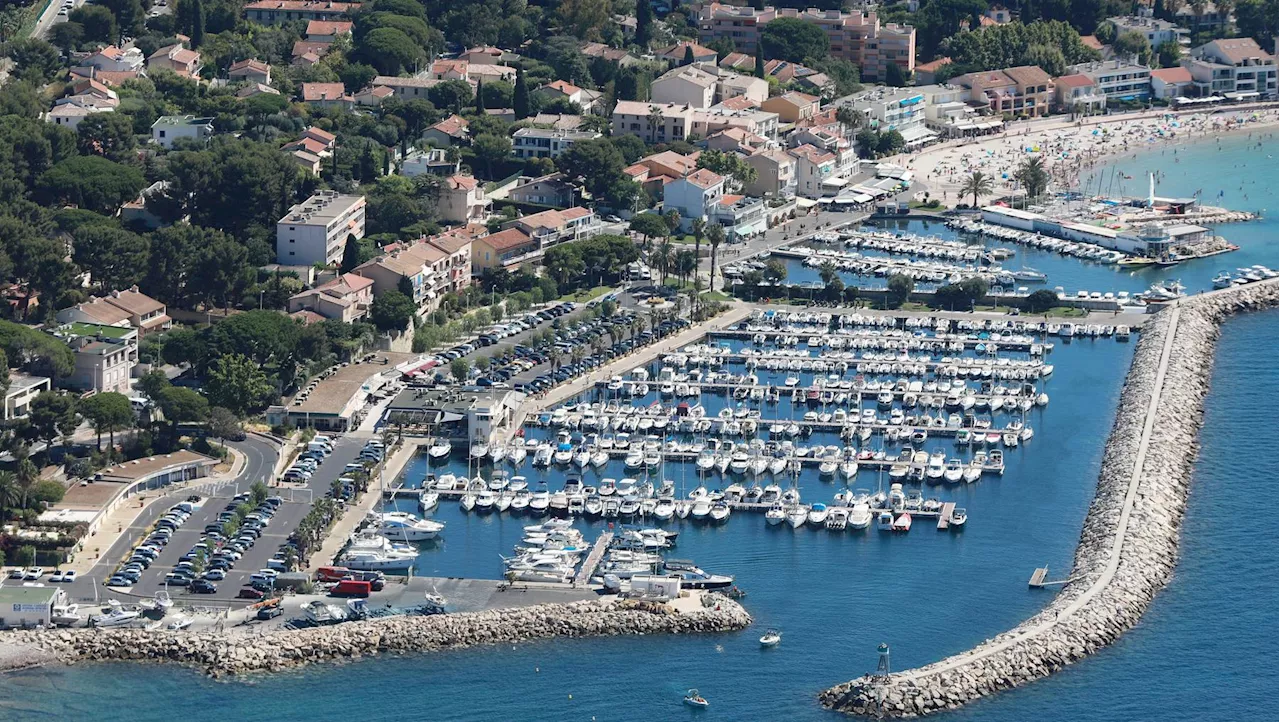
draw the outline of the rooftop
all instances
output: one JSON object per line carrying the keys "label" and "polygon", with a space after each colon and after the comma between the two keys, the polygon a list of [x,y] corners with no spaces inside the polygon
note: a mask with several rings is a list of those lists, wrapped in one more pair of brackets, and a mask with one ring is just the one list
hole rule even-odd
{"label": "rooftop", "polygon": [[211,117],[196,117],[189,115],[168,115],[161,116],[152,124],[151,128],[162,127],[201,126],[211,125],[214,119]]}
{"label": "rooftop", "polygon": [[309,224],[327,225],[330,221],[344,213],[356,203],[363,203],[364,196],[344,195],[335,191],[320,191],[303,202],[292,207],[289,211],[278,223]]}
{"label": "rooftop", "polygon": [[505,251],[525,245],[531,242],[531,237],[523,231],[517,228],[509,228],[484,237],[478,240],[496,251]]}
{"label": "rooftop", "polygon": [[144,478],[173,467],[193,465],[212,466],[218,463],[215,459],[184,449],[167,454],[136,459],[102,469],[98,477],[101,481],[130,483]]}
{"label": "rooftop", "polygon": [[340,367],[330,375],[320,380],[301,404],[288,403],[285,407],[290,413],[308,413],[322,415],[340,415],[348,406],[353,398],[370,378],[381,373],[390,371],[398,364],[416,358],[417,354],[388,352],[377,352],[371,361],[366,363],[355,363]]}
{"label": "rooftop", "polygon": [[0,585],[0,608],[12,610],[21,605],[45,605],[52,604],[61,590],[57,585],[43,586],[24,586],[19,582],[12,585],[8,584]]}

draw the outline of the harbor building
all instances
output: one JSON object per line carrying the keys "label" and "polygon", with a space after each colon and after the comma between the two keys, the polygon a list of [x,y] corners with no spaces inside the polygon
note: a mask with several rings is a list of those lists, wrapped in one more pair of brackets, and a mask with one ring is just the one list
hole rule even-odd
{"label": "harbor building", "polygon": [[364,410],[372,395],[377,393],[395,376],[394,365],[418,358],[415,354],[388,352],[377,352],[364,361],[333,368],[303,388],[285,404],[267,407],[266,414],[268,424],[275,426],[292,425],[299,428],[312,428],[322,431],[346,432],[356,428],[364,418]]}
{"label": "harbor building", "polygon": [[[525,394],[516,391],[503,389],[432,389],[412,386],[402,391],[386,408],[384,423],[393,426],[414,426],[427,428],[430,435],[455,441],[491,443],[502,436],[501,432],[512,428]],[[424,363],[409,371],[408,375],[427,372],[431,368]]]}
{"label": "harbor building", "polygon": [[277,223],[276,262],[286,265],[330,265],[341,261],[347,237],[363,238],[365,231],[365,197],[345,195],[332,191],[320,191],[301,204],[296,205]]}
{"label": "harbor building", "polygon": [[21,583],[9,582],[0,587],[0,628],[28,628],[37,626],[52,627],[52,615],[54,606],[66,605],[66,595],[63,589],[53,586],[38,585],[28,586]]}

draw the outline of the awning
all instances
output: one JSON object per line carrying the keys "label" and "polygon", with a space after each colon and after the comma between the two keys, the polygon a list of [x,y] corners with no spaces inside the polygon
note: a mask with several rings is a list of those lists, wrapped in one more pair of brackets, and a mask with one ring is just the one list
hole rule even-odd
{"label": "awning", "polygon": [[798,207],[805,208],[811,208],[817,205],[817,201],[805,198],[798,197],[795,199]]}
{"label": "awning", "polygon": [[848,179],[838,177],[834,178],[829,178],[821,182],[821,186],[835,188],[843,187],[848,184]]}
{"label": "awning", "polygon": [[856,193],[846,196],[842,196],[839,200],[847,199],[852,202],[857,203],[865,203],[873,200],[872,196],[861,193]]}
{"label": "awning", "polygon": [[909,144],[914,143],[925,142],[937,137],[937,134],[922,125],[916,125],[900,131],[904,140]]}

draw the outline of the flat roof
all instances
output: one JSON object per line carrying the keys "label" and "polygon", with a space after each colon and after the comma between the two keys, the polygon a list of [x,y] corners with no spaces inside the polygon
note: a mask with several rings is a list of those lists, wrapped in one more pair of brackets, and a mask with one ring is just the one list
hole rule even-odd
{"label": "flat roof", "polygon": [[49,604],[55,599],[61,588],[56,586],[26,586],[5,584],[0,586],[0,605],[25,604]]}
{"label": "flat roof", "polygon": [[214,465],[218,462],[214,459],[185,449],[168,454],[141,458],[105,468],[101,472],[101,480],[94,483],[109,481],[132,482],[154,474],[168,468],[193,464]]}
{"label": "flat roof", "polygon": [[58,327],[55,331],[66,333],[73,336],[101,336],[115,340],[122,340],[131,336],[136,336],[137,331],[132,327],[124,327],[82,322],[77,321]]}
{"label": "flat roof", "polygon": [[370,362],[350,364],[339,368],[329,376],[320,380],[301,404],[294,405],[292,398],[285,406],[286,412],[292,414],[340,415],[354,396],[371,377],[386,372],[392,372],[396,365],[417,357],[421,354],[386,352],[378,352]]}
{"label": "flat roof", "polygon": [[1024,220],[1039,220],[1043,218],[1040,214],[1004,206],[988,206],[981,209],[982,212],[990,212]]}
{"label": "flat roof", "polygon": [[73,524],[82,523],[89,524],[97,517],[99,512],[95,510],[63,508],[57,508],[43,511],[36,521],[43,523],[68,523]]}
{"label": "flat roof", "polygon": [[10,376],[10,384],[7,396],[12,396],[22,391],[47,383],[51,384],[51,380],[46,377],[30,375],[25,373],[11,371]]}
{"label": "flat roof", "polygon": [[461,389],[454,387],[436,388],[407,387],[387,407],[387,413],[438,411],[448,413],[461,414],[473,408],[496,405],[508,394],[513,392],[509,389]]}

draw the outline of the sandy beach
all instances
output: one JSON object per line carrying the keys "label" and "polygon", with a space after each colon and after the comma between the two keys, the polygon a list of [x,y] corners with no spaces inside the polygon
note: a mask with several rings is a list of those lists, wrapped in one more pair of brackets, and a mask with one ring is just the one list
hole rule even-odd
{"label": "sandy beach", "polygon": [[933,196],[950,205],[967,201],[958,197],[958,189],[972,171],[981,171],[995,178],[995,193],[1005,193],[1016,188],[1011,174],[1026,158],[1040,157],[1053,177],[1055,188],[1075,186],[1083,174],[1111,157],[1227,132],[1250,132],[1273,133],[1280,118],[1275,107],[1265,109],[1244,109],[1234,112],[1220,110],[1214,113],[1154,114],[1083,123],[1066,121],[1016,128],[1001,134],[967,140],[962,143],[933,146],[911,155],[899,156],[896,160],[915,171],[917,179],[928,187]]}

